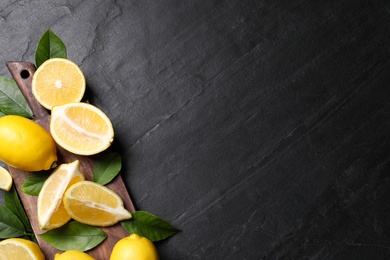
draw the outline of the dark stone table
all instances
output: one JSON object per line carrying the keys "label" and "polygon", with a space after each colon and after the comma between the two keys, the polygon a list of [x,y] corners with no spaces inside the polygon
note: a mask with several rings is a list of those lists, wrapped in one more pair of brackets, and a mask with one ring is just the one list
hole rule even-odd
{"label": "dark stone table", "polygon": [[124,163],[122,173],[136,208],[148,211],[166,219],[182,232],[156,244],[163,259],[390,259],[390,1],[345,0],[331,1],[225,0],[190,1],[78,0],[2,0],[0,6],[0,62],[0,75],[11,77],[4,63],[11,60],[33,62],[36,44],[43,33],[49,28],[63,40],[68,50],[68,58],[79,64],[86,76],[89,100],[104,111],[112,119],[116,135],[114,146],[121,154]]}

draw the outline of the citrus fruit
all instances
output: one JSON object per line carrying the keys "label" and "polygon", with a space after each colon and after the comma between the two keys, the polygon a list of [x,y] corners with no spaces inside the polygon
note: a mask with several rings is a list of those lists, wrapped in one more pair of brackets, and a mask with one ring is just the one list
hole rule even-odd
{"label": "citrus fruit", "polygon": [[32,83],[32,92],[37,101],[44,107],[51,110],[53,106],[61,105],[73,102],[79,102],[82,98],[85,92],[86,86],[86,82],[83,73],[77,64],[67,59],[61,58],[53,58],[47,60],[39,66],[33,76]]}
{"label": "citrus fruit", "polygon": [[75,183],[85,179],[83,174],[80,170],[80,162],[77,160],[68,164],[62,164],[55,169],[54,171],[44,183],[38,197],[37,208],[37,213],[39,226],[43,229],[48,230],[59,227],[68,222],[71,218],[65,209],[63,202],[63,196],[67,188]]}
{"label": "citrus fruit", "polygon": [[12,167],[27,171],[38,171],[50,169],[57,160],[57,154],[55,142],[49,133],[45,129],[35,122],[29,119],[15,115],[7,115],[0,118],[0,160]]}
{"label": "citrus fruit", "polygon": [[73,219],[85,224],[96,226],[110,226],[122,220],[131,218],[131,213],[124,208],[122,199],[112,190],[102,185],[89,181],[82,181],[73,185],[65,192],[64,199],[64,206],[68,213]]}
{"label": "citrus fruit", "polygon": [[96,154],[104,150],[110,146],[114,137],[114,132],[111,121],[109,119],[99,108],[90,104],[81,102],[77,102],[61,106],[57,106],[52,109],[50,124],[50,130],[53,137],[57,144],[72,153],[82,155],[91,155]]}
{"label": "citrus fruit", "polygon": [[95,258],[81,251],[75,250],[69,250],[62,253],[63,254],[56,253],[54,259],[55,260],[95,260]]}
{"label": "citrus fruit", "polygon": [[13,181],[12,177],[9,172],[9,171],[2,167],[0,167],[0,189],[7,191],[9,191],[11,189]]}
{"label": "citrus fruit", "polygon": [[130,236],[123,238],[116,243],[111,253],[110,260],[159,260],[158,252],[155,246],[148,238],[142,237],[137,234],[131,234]]}
{"label": "citrus fruit", "polygon": [[10,238],[4,240],[0,242],[0,259],[12,259],[35,260],[43,260],[45,259],[44,255],[37,244],[29,240],[24,239],[20,238]]}

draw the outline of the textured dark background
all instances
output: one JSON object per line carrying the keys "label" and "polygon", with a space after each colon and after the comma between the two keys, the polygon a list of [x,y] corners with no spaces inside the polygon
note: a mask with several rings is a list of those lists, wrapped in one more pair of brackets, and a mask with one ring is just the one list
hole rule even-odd
{"label": "textured dark background", "polygon": [[11,60],[33,62],[36,44],[43,33],[49,28],[63,40],[68,49],[68,58],[79,64],[86,76],[88,88],[87,98],[111,117],[116,133],[114,148],[121,152],[124,163],[122,174],[137,209],[149,211],[166,219],[182,231],[169,239],[156,243],[162,259],[390,259],[390,103],[390,2],[370,0],[291,1],[269,0],[138,1],[134,0],[21,0],[0,0],[0,75],[11,77],[4,63]]}

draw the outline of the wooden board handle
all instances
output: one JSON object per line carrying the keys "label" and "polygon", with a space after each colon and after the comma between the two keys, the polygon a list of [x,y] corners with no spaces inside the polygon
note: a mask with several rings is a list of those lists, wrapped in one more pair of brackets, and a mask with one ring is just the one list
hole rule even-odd
{"label": "wooden board handle", "polygon": [[36,119],[47,117],[49,114],[47,110],[38,103],[33,95],[31,87],[32,79],[34,73],[35,73],[36,69],[35,65],[29,62],[18,62],[13,61],[5,63],[21,91],[32,111]]}

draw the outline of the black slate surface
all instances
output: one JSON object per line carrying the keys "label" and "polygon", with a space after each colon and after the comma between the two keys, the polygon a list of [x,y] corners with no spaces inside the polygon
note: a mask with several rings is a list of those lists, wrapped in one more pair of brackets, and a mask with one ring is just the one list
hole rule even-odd
{"label": "black slate surface", "polygon": [[3,0],[0,4],[0,62],[0,75],[10,77],[4,62],[12,60],[34,62],[35,47],[41,35],[49,28],[63,40],[68,49],[68,58],[79,64],[86,76],[88,88],[87,98],[111,117],[116,135],[114,148],[121,152],[124,163],[122,173],[137,209],[149,211],[166,219],[182,231],[169,239],[156,243],[162,259],[390,259],[390,141],[389,92],[390,76],[390,2],[353,0],[325,1],[233,0],[197,1],[51,0],[21,1]]}

